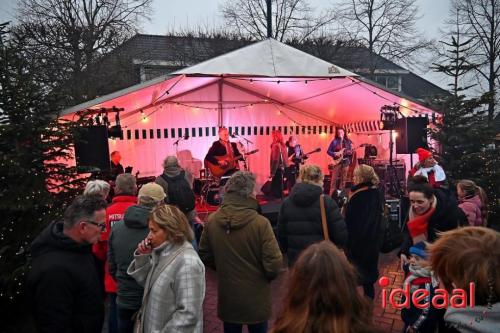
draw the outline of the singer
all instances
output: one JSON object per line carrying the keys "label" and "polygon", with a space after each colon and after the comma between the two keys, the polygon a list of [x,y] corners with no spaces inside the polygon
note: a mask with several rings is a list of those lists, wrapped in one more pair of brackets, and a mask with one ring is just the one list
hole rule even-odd
{"label": "singer", "polygon": [[228,129],[224,127],[220,127],[218,132],[219,140],[214,142],[205,157],[205,165],[214,173],[213,169],[220,168],[225,169],[224,176],[230,175],[239,169],[237,161],[241,155],[235,143],[229,141],[229,133]]}

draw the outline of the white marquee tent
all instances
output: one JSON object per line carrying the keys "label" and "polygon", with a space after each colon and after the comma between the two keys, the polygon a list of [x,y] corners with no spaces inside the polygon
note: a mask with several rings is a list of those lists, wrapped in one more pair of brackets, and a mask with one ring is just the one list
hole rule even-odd
{"label": "white marquee tent", "polygon": [[[217,140],[217,126],[227,126],[231,132],[249,140],[239,139],[247,150],[259,149],[258,153],[248,157],[250,170],[258,175],[258,183],[263,183],[269,175],[270,133],[274,128],[280,128],[285,137],[295,134],[306,152],[320,147],[322,152],[312,155],[309,162],[323,166],[326,173],[329,159],[325,152],[334,135],[335,126],[344,126],[349,130],[356,147],[365,142],[379,147],[379,158],[388,158],[388,132],[379,130],[380,108],[384,105],[398,105],[405,116],[430,115],[433,111],[423,105],[362,79],[353,73],[272,39],[267,39],[173,73],[100,97],[65,110],[64,116],[72,120],[81,110],[117,107],[125,109],[120,115],[124,139],[109,139],[110,151],[119,150],[123,157],[122,164],[134,166],[134,171],[140,171],[140,176],[160,175],[162,161],[168,155],[178,155],[184,167],[197,174],[205,155],[213,141]],[[187,134],[189,139],[174,143]]]}

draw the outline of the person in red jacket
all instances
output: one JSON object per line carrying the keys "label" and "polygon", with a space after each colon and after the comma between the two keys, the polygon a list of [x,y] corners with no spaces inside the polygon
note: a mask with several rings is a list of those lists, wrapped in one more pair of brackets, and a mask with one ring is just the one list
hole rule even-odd
{"label": "person in red jacket", "polygon": [[113,333],[117,332],[117,323],[116,300],[117,286],[115,281],[110,274],[107,263],[108,241],[111,230],[114,224],[122,220],[126,210],[130,207],[137,204],[137,198],[136,193],[137,189],[136,180],[134,176],[128,173],[124,173],[117,176],[115,184],[115,194],[110,205],[106,210],[106,230],[102,233],[99,242],[93,246],[93,252],[98,259],[105,263],[104,276],[104,289],[109,299],[110,308],[109,310],[108,329],[109,333]]}
{"label": "person in red jacket", "polygon": [[416,152],[419,158],[419,162],[411,169],[409,173],[410,177],[416,176],[418,175],[423,176],[428,179],[428,181],[434,188],[438,188],[444,185],[444,181],[446,180],[446,175],[443,169],[437,162],[434,158],[433,154],[429,151],[422,148],[417,148]]}

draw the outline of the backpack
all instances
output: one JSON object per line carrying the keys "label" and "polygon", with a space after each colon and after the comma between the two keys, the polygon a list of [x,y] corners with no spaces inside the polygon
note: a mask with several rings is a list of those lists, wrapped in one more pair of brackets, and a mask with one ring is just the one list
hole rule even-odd
{"label": "backpack", "polygon": [[168,190],[169,204],[173,205],[178,207],[182,212],[187,213],[191,211],[195,208],[195,197],[194,193],[189,184],[185,178],[185,171],[181,171],[180,175],[173,177],[169,177],[164,174],[160,175],[168,184]]}

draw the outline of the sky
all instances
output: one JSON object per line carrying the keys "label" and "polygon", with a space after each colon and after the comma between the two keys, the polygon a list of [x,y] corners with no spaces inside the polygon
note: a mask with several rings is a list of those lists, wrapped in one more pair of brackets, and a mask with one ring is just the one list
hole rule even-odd
{"label": "sky", "polygon": [[[153,0],[151,20],[142,23],[141,32],[147,34],[164,34],[169,31],[201,26],[216,27],[222,25],[223,19],[220,13],[220,6],[226,0]],[[439,30],[447,16],[450,5],[450,0],[415,0],[419,8],[421,17],[417,23],[417,28],[428,38],[434,38],[438,39],[440,36]],[[12,20],[15,21],[15,16],[16,0],[0,0],[0,22]],[[318,11],[334,6],[340,0],[307,0]],[[435,73],[420,73],[416,72],[432,82],[440,86],[444,85],[443,78]],[[411,68],[407,69],[415,71]]]}

